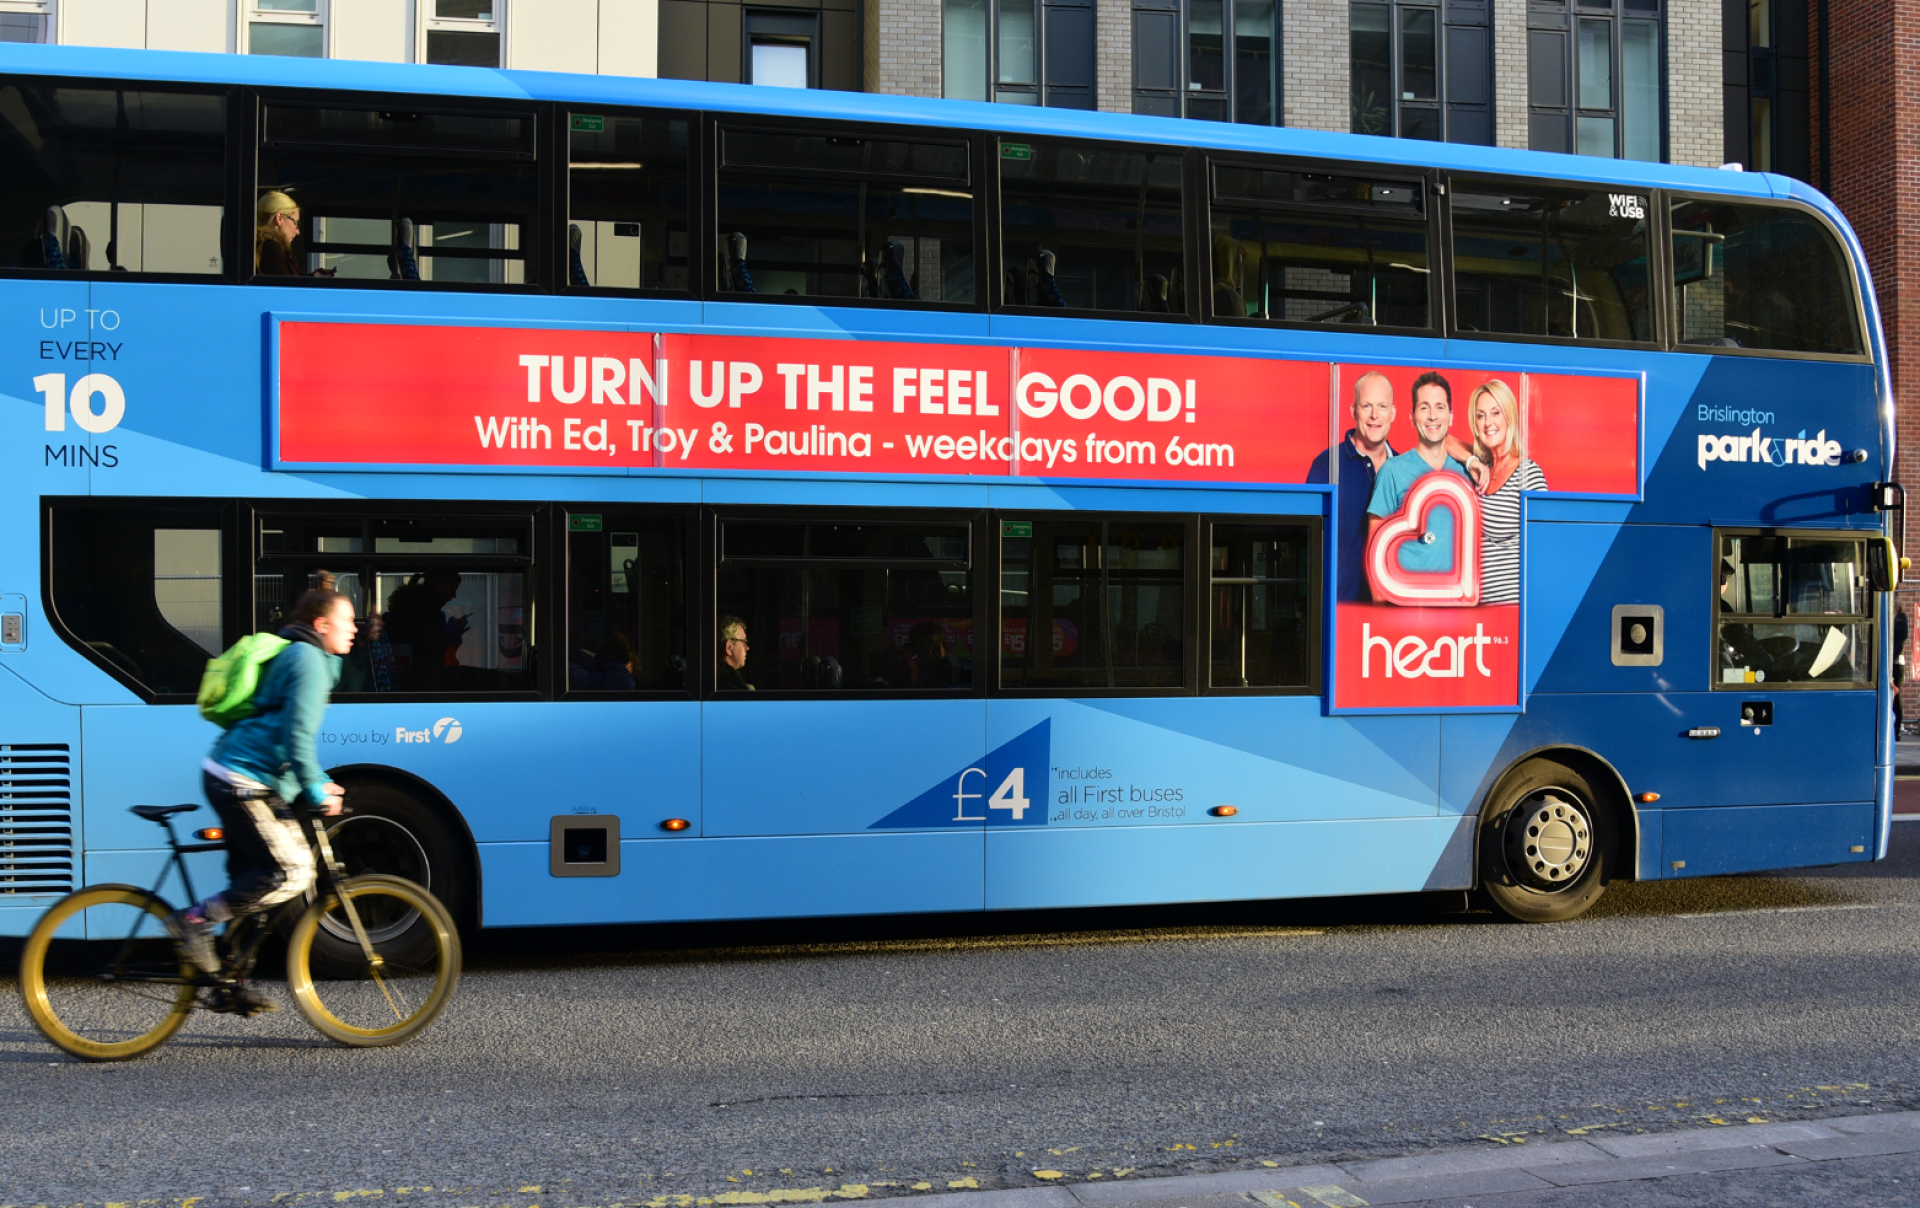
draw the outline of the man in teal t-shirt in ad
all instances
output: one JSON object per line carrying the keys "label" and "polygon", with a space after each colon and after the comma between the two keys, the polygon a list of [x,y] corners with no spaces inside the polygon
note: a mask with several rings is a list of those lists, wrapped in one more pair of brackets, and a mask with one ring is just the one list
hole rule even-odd
{"label": "man in teal t-shirt in ad", "polygon": [[[1416,378],[1412,392],[1414,421],[1418,442],[1415,448],[1387,460],[1380,470],[1369,507],[1369,537],[1385,519],[1399,512],[1409,489],[1421,476],[1440,471],[1452,472],[1471,482],[1466,466],[1447,453],[1452,417],[1450,383],[1438,372],[1428,371]],[[1401,569],[1410,572],[1446,572],[1452,570],[1455,529],[1458,519],[1452,508],[1443,503],[1430,511],[1427,532],[1422,538],[1401,544],[1397,558]]]}

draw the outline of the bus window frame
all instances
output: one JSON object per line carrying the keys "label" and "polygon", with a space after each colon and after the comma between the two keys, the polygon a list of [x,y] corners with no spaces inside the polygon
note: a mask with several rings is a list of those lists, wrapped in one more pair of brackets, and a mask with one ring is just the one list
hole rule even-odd
{"label": "bus window frame", "polygon": [[568,517],[577,514],[608,514],[667,519],[679,517],[682,535],[682,656],[689,670],[697,659],[694,641],[701,595],[699,509],[684,505],[590,501],[554,503],[547,521],[549,546],[557,551],[542,577],[547,580],[548,598],[557,602],[560,615],[555,622],[567,659],[543,659],[542,682],[551,700],[571,702],[625,700],[668,701],[694,701],[700,699],[699,677],[688,671],[680,688],[636,688],[632,690],[573,690],[568,673],[573,648],[571,587],[572,553]]}
{"label": "bus window frame", "polygon": [[[698,222],[698,247],[690,246],[690,253],[704,256],[705,269],[689,272],[690,290],[706,302],[753,305],[762,304],[922,312],[932,314],[982,314],[990,309],[992,295],[981,285],[979,268],[988,247],[989,209],[997,209],[997,193],[988,192],[998,179],[990,181],[982,169],[983,145],[997,137],[984,128],[965,125],[919,127],[857,121],[803,119],[745,111],[702,110],[696,114],[700,131]],[[972,233],[976,271],[975,299],[969,303],[814,295],[743,294],[722,289],[720,258],[720,198],[724,127],[765,133],[807,135],[830,130],[845,131],[833,137],[870,137],[877,140],[962,142],[967,147],[966,159],[973,201]],[[846,179],[850,174],[822,171],[795,174],[805,180]]]}
{"label": "bus window frame", "polygon": [[[1208,551],[1194,575],[1194,596],[1201,652],[1198,695],[1229,697],[1266,696],[1319,696],[1324,693],[1323,667],[1326,573],[1324,562],[1324,524],[1321,516],[1207,512],[1199,517],[1202,544],[1195,549]],[[1211,566],[1212,535],[1216,526],[1239,527],[1295,527],[1307,529],[1308,640],[1302,657],[1308,672],[1305,685],[1218,686],[1212,683],[1211,643],[1213,638],[1211,592],[1215,581]]]}
{"label": "bus window frame", "polygon": [[[1859,544],[1864,573],[1866,550],[1878,537],[1878,530],[1714,525],[1709,528],[1710,539],[1707,589],[1709,612],[1709,634],[1705,654],[1710,691],[1763,695],[1775,692],[1877,692],[1880,686],[1880,653],[1885,636],[1881,632],[1879,595],[1891,593],[1871,592],[1872,602],[1864,614],[1786,613],[1782,615],[1722,612],[1719,581],[1722,538],[1733,536],[1773,537],[1800,540],[1829,540]],[[1797,681],[1770,681],[1751,683],[1721,683],[1719,656],[1720,630],[1723,624],[1819,625],[1836,623],[1867,626],[1871,646],[1867,657],[1868,674],[1864,680],[1837,682]]]}
{"label": "bus window frame", "polygon": [[[551,134],[555,101],[509,101],[448,93],[406,94],[311,89],[253,88],[244,90],[246,153],[237,172],[230,173],[237,202],[236,244],[245,251],[236,262],[237,283],[275,288],[338,290],[369,289],[431,294],[454,293],[478,297],[556,293],[557,263],[539,253],[557,240],[564,250],[564,234],[542,239],[542,232],[565,227],[555,216],[556,156]],[[376,157],[466,158],[504,164],[531,164],[535,179],[534,215],[522,247],[522,262],[535,258],[522,283],[479,286],[471,282],[301,276],[260,276],[252,265],[253,216],[261,188],[262,161],[269,151],[264,110],[270,105],[304,108],[412,108],[459,114],[532,113],[534,149],[529,153],[411,150],[393,151],[356,144],[294,140],[276,144],[271,150],[311,150],[323,155],[367,154]],[[230,140],[241,123],[229,117]],[[303,222],[303,239],[311,243]]]}
{"label": "bus window frame", "polygon": [[1620,191],[1622,185],[1539,177],[1521,177],[1449,172],[1442,178],[1444,220],[1445,323],[1444,338],[1484,342],[1534,344],[1568,348],[1593,348],[1655,353],[1671,347],[1672,327],[1670,312],[1670,251],[1666,220],[1668,211],[1667,190],[1652,186],[1631,186],[1632,192],[1645,195],[1650,211],[1647,218],[1649,290],[1654,331],[1647,340],[1621,340],[1465,330],[1459,326],[1458,287],[1454,253],[1454,200],[1460,190],[1524,193],[1535,189],[1602,192]]}
{"label": "bus window frame", "polygon": [[[1030,510],[993,509],[988,515],[988,537],[993,568],[990,619],[994,648],[992,667],[987,678],[990,698],[1019,699],[1079,699],[1172,698],[1204,695],[1205,664],[1199,645],[1210,638],[1204,622],[1205,613],[1200,571],[1199,542],[1206,533],[1201,512],[1178,509],[1160,511],[1038,508]],[[1008,686],[1002,677],[1002,636],[1005,617],[1002,606],[1003,521],[1010,519],[1113,524],[1133,521],[1164,524],[1177,523],[1182,527],[1185,550],[1182,562],[1183,642],[1182,683],[1176,687],[1038,687]],[[1270,694],[1265,690],[1236,689],[1234,693]],[[1282,517],[1277,523],[1294,523],[1294,517]],[[1290,689],[1272,694],[1300,694]]]}
{"label": "bus window frame", "polygon": [[226,124],[220,186],[227,213],[221,227],[222,268],[216,273],[117,272],[112,270],[62,270],[0,266],[0,280],[32,280],[66,282],[102,282],[201,285],[241,283],[239,251],[242,233],[246,236],[247,259],[251,261],[252,201],[242,210],[233,208],[240,193],[239,179],[253,163],[242,135],[242,111],[248,108],[248,89],[238,85],[212,85],[172,79],[130,79],[84,76],[18,75],[8,76],[4,83],[22,87],[76,88],[89,90],[175,92],[221,96],[226,104]]}
{"label": "bus window frame", "polygon": [[1678,342],[1678,323],[1669,321],[1665,350],[1693,355],[1723,356],[1862,364],[1872,364],[1874,346],[1859,277],[1859,268],[1848,242],[1824,212],[1798,198],[1752,197],[1684,190],[1665,190],[1660,211],[1663,243],[1662,299],[1670,311],[1673,305],[1673,277],[1671,217],[1675,204],[1689,202],[1793,209],[1813,218],[1826,233],[1841,256],[1852,301],[1856,329],[1863,350],[1858,353],[1831,353],[1725,347]]}
{"label": "bus window frame", "polygon": [[[973,599],[971,622],[975,634],[986,634],[989,617],[998,618],[983,599],[990,590],[998,595],[998,569],[982,572],[990,513],[984,508],[784,508],[761,505],[722,505],[700,508],[700,601],[695,624],[689,626],[698,656],[700,697],[704,700],[738,701],[744,699],[786,701],[884,700],[900,701],[981,699],[989,694],[988,684],[998,668],[998,619],[992,621],[992,670],[986,669],[977,644],[972,684],[956,689],[841,688],[837,689],[757,689],[749,693],[720,692],[716,684],[719,655],[718,608],[722,523],[726,520],[773,520],[796,523],[860,521],[906,526],[917,524],[966,525],[969,531],[969,569]],[[768,558],[745,560],[744,565],[786,565],[799,559]]]}
{"label": "bus window frame", "polygon": [[[1231,152],[1204,151],[1202,164],[1204,199],[1198,225],[1199,242],[1193,253],[1207,266],[1209,287],[1198,304],[1205,323],[1262,330],[1276,329],[1441,338],[1446,334],[1445,320],[1450,311],[1451,258],[1444,239],[1441,218],[1446,198],[1436,187],[1440,173],[1395,165],[1293,156],[1259,157]],[[1424,328],[1382,324],[1344,325],[1215,315],[1210,301],[1212,222],[1217,201],[1216,167],[1259,170],[1324,172],[1330,175],[1368,177],[1391,183],[1409,183],[1421,188],[1428,243],[1428,305],[1430,321]],[[1240,199],[1238,204],[1267,212],[1354,215],[1370,213],[1365,207],[1323,203],[1301,203]]]}
{"label": "bus window frame", "polygon": [[[1204,191],[1204,148],[1125,142],[1083,136],[1010,132],[998,128],[976,127],[987,162],[981,188],[991,190],[989,226],[992,234],[992,273],[987,295],[992,313],[1049,318],[1079,318],[1111,322],[1202,323],[1201,289],[1197,281],[1199,247],[1195,244],[1199,226],[1210,218],[1203,194],[1196,194],[1196,180]],[[1004,226],[1003,185],[998,152],[1002,141],[1029,142],[1036,140],[1089,145],[1125,152],[1177,152],[1182,156],[1181,173],[1182,212],[1181,216],[1182,270],[1185,281],[1183,307],[1166,313],[1042,307],[1012,304],[1005,298],[1003,265]]]}
{"label": "bus window frame", "polygon": [[550,265],[555,266],[550,278],[553,293],[582,297],[614,297],[673,300],[704,298],[696,259],[711,236],[702,229],[701,219],[710,189],[707,180],[706,140],[702,136],[707,114],[699,110],[620,105],[593,107],[607,117],[685,120],[688,128],[687,157],[687,285],[684,289],[573,285],[567,271],[570,254],[567,231],[571,219],[571,114],[587,108],[588,102],[551,103],[544,119],[548,127],[548,145],[555,149],[550,170],[542,169],[541,212],[553,214],[544,241]]}

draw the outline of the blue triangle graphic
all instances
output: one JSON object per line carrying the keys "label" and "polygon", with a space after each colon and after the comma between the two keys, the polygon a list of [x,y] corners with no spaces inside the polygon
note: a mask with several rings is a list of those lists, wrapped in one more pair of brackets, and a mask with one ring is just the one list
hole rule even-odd
{"label": "blue triangle graphic", "polygon": [[989,753],[984,761],[956,771],[869,827],[873,829],[966,828],[988,826],[1045,826],[1047,819],[1047,793],[1050,753],[1050,719],[1046,719]]}

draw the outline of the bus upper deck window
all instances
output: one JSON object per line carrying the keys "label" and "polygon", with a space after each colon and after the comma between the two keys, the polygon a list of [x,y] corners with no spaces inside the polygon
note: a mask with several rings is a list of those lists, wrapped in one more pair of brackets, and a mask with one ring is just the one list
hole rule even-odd
{"label": "bus upper deck window", "polygon": [[1451,205],[1457,323],[1462,331],[1646,343],[1654,337],[1654,311],[1649,279],[1651,212],[1647,194],[1532,187],[1509,189],[1501,185],[1463,184],[1454,187]]}
{"label": "bus upper deck window", "polygon": [[1115,312],[1184,314],[1187,310],[1182,231],[1182,155],[1175,151],[1141,150],[1048,141],[1017,142],[999,142],[1002,237],[1002,287],[1006,305]]}
{"label": "bus upper deck window", "polygon": [[8,203],[0,213],[0,265],[24,269],[208,275],[220,273],[226,126],[225,98],[203,93],[8,84],[0,88],[0,124],[8,133],[0,150],[0,174],[7,182]]}
{"label": "bus upper deck window", "polygon": [[[265,109],[256,196],[255,279],[280,280],[286,275],[443,283],[468,288],[530,284],[536,272],[533,234],[538,188],[535,160],[535,118],[531,112],[465,112],[270,103]],[[293,231],[275,216],[283,211],[297,222]]]}
{"label": "bus upper deck window", "polygon": [[1425,329],[1431,326],[1431,277],[1423,180],[1379,179],[1225,164],[1213,165],[1210,313],[1222,318]]}
{"label": "bus upper deck window", "polygon": [[717,193],[719,291],[729,294],[826,299],[879,299],[902,303],[972,304],[975,300],[974,197],[967,141],[873,137],[861,132],[832,133],[723,128]]}
{"label": "bus upper deck window", "polygon": [[569,141],[567,282],[575,288],[688,289],[688,120],[678,117],[575,112],[569,115]]}
{"label": "bus upper deck window", "polygon": [[1849,265],[1832,233],[1814,215],[1788,206],[1684,200],[1673,203],[1672,214],[1676,340],[1683,345],[1832,354],[1861,354],[1863,346]]}

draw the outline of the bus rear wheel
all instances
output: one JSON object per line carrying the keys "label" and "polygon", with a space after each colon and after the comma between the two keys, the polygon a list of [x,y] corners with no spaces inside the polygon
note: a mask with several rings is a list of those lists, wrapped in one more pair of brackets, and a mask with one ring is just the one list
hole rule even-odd
{"label": "bus rear wheel", "polygon": [[1520,922],[1557,922],[1579,917],[1599,901],[1609,876],[1615,848],[1616,820],[1609,806],[1581,771],[1557,760],[1534,759],[1512,772],[1482,813],[1479,830],[1480,888],[1495,909]]}

